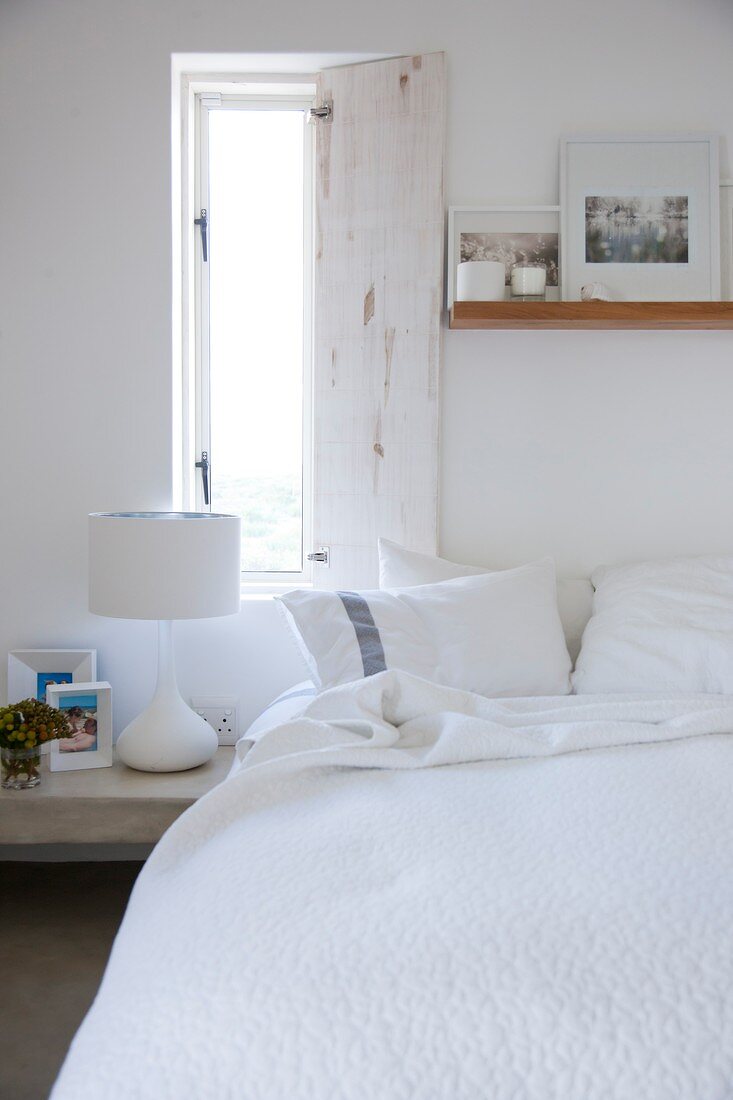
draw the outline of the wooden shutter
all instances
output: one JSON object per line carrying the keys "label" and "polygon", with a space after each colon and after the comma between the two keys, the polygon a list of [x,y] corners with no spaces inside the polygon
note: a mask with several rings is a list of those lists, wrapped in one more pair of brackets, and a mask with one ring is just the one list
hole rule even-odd
{"label": "wooden shutter", "polygon": [[380,535],[430,553],[436,550],[438,462],[438,397],[444,225],[443,166],[445,131],[445,55],[438,53],[324,70],[319,79],[320,102],[332,102],[332,119],[317,121],[314,408],[314,545],[330,547],[331,567],[315,566],[315,584],[327,588],[376,588],[378,581],[376,541]]}

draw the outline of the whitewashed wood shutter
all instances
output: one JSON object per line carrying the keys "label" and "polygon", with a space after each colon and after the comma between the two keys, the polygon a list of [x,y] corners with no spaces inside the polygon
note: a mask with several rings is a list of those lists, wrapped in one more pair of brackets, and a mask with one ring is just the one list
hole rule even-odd
{"label": "whitewashed wood shutter", "polygon": [[445,136],[445,66],[442,52],[325,70],[319,78],[320,102],[332,103],[332,119],[317,121],[314,408],[314,547],[330,547],[330,567],[315,565],[315,585],[327,588],[365,588],[378,586],[377,536],[383,536],[429,553],[436,550],[438,465],[438,398],[444,226],[443,167]]}

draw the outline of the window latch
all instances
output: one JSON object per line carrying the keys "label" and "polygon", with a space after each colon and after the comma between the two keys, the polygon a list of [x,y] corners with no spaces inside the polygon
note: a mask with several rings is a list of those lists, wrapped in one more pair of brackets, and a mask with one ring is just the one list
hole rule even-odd
{"label": "window latch", "polygon": [[306,555],[308,561],[309,561],[329,566],[330,562],[329,551],[329,547],[322,546],[316,551]]}
{"label": "window latch", "polygon": [[201,234],[202,252],[203,263],[208,261],[208,218],[206,208],[202,208],[200,212],[200,217],[194,220],[194,225],[200,227]]}
{"label": "window latch", "polygon": [[210,465],[207,451],[202,451],[201,460],[195,463],[196,469],[201,469],[204,503],[208,507],[210,503],[210,481],[209,477]]}

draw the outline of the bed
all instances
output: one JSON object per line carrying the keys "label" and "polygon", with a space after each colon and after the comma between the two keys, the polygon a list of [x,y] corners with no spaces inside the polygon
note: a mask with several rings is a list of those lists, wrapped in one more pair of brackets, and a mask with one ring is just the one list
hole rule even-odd
{"label": "bed", "polygon": [[277,724],[269,717],[240,745],[232,775],[180,818],[159,843],[139,877],[95,1002],[74,1041],[52,1095],[54,1100],[235,1100],[673,1100],[729,1100],[733,1093],[733,798],[733,699],[729,691],[666,691],[492,698],[389,667],[337,686],[307,687]]}

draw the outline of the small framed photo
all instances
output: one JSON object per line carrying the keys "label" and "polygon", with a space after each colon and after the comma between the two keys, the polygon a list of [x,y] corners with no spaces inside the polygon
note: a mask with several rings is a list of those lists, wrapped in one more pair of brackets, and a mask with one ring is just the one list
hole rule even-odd
{"label": "small framed photo", "polygon": [[66,714],[70,736],[52,741],[49,757],[50,771],[69,771],[111,766],[113,762],[111,686],[106,682],[80,682],[66,685],[52,685],[47,688],[47,703]]}
{"label": "small framed photo", "polygon": [[559,206],[453,206],[449,208],[446,291],[447,308],[451,308],[455,300],[456,272],[459,263],[475,260],[495,260],[505,263],[505,297],[510,299],[510,278],[512,264],[519,262],[543,263],[547,270],[547,283],[546,296],[548,300],[558,300],[560,295],[559,244]]}
{"label": "small framed photo", "polygon": [[728,301],[733,300],[733,180],[726,180],[721,183],[720,190],[721,268],[722,278],[721,282],[722,300]]}
{"label": "small framed photo", "polygon": [[51,650],[29,649],[11,651],[8,656],[8,702],[12,704],[26,698],[32,698],[45,702],[47,687],[57,685],[65,685],[77,682],[91,682],[96,680],[96,650]]}
{"label": "small framed photo", "polygon": [[560,150],[561,236],[561,265],[563,272],[563,295],[566,300],[580,300],[582,285],[593,282],[605,283],[615,300],[640,301],[707,301],[720,299],[719,170],[718,135],[703,133],[684,134],[581,135],[562,139]]}

